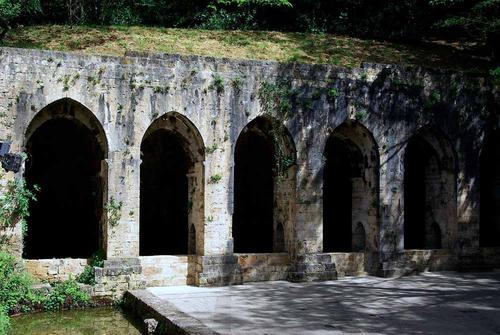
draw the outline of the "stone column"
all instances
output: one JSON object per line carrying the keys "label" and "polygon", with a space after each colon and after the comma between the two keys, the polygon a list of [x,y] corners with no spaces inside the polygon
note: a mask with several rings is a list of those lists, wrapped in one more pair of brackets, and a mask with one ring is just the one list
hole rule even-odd
{"label": "stone column", "polygon": [[109,157],[106,161],[108,172],[108,191],[106,196],[107,202],[105,206],[105,239],[104,237],[107,258],[127,258],[139,256],[139,233],[140,181],[140,158],[139,148],[130,148],[130,150],[110,152]]}

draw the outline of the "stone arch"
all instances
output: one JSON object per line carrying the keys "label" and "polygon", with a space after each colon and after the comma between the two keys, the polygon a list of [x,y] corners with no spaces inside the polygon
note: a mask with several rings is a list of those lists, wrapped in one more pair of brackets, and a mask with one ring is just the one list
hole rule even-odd
{"label": "stone arch", "polygon": [[104,225],[106,218],[104,207],[107,197],[107,169],[108,145],[106,135],[101,124],[92,112],[80,103],[68,98],[64,98],[51,103],[38,112],[28,126],[25,135],[25,148],[27,155],[25,174],[28,186],[38,185],[41,189],[37,195],[38,200],[30,204],[30,216],[27,220],[28,224],[28,231],[25,241],[24,257],[29,258],[61,258],[66,257],[87,258],[100,249],[105,249]]}
{"label": "stone arch", "polygon": [[487,136],[480,156],[480,246],[485,247],[495,247],[500,246],[500,130],[496,130]]}
{"label": "stone arch", "polygon": [[193,123],[186,117],[176,112],[171,112],[161,116],[152,123],[146,131],[141,142],[141,159],[140,220],[140,255],[148,256],[153,255],[179,255],[197,252],[203,253],[204,187],[204,169],[205,149],[201,135]]}
{"label": "stone arch", "polygon": [[290,251],[293,236],[292,213],[295,199],[296,169],[296,151],[293,139],[286,127],[279,121],[267,115],[262,115],[249,122],[243,129],[239,135],[234,149],[234,202],[233,225],[232,229],[234,242],[234,251],[238,253],[259,252],[275,252]]}
{"label": "stone arch", "polygon": [[456,231],[456,156],[451,144],[443,134],[430,127],[424,127],[410,138],[406,146],[404,161],[404,245],[405,249],[428,249],[451,248]]}
{"label": "stone arch", "polygon": [[324,151],[325,162],[323,169],[323,248],[324,252],[342,252],[357,251],[360,241],[355,241],[357,227],[358,222],[364,222],[366,229],[364,242],[366,250],[374,251],[378,250],[379,232],[378,214],[379,206],[379,156],[377,143],[369,130],[358,121],[348,120],[337,127],[329,136]]}

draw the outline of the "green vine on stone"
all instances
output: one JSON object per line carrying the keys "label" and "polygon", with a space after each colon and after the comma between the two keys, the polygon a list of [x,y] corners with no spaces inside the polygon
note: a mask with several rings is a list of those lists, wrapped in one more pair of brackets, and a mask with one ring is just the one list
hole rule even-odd
{"label": "green vine on stone", "polygon": [[115,227],[119,224],[118,223],[121,218],[121,211],[123,203],[124,202],[116,202],[114,198],[112,196],[110,200],[105,206],[105,210],[106,208],[107,214],[108,222],[111,227]]}
{"label": "green vine on stone", "polygon": [[278,81],[277,83],[263,82],[259,89],[258,96],[261,107],[264,113],[272,116],[271,121],[272,125],[269,135],[271,136],[275,150],[275,170],[277,177],[284,177],[290,167],[295,164],[295,158],[291,155],[287,154],[287,150],[285,140],[288,135],[283,124],[289,116],[292,108],[291,99],[294,93],[292,86],[290,81]]}
{"label": "green vine on stone", "polygon": [[283,121],[288,117],[291,110],[291,99],[293,92],[290,81],[278,81],[277,83],[263,82],[260,86],[258,93],[259,102],[264,113],[274,116]]}
{"label": "green vine on stone", "polygon": [[214,90],[218,93],[216,94],[221,94],[224,90],[224,79],[219,75],[213,75],[213,80],[211,84],[209,85],[208,89],[210,90]]}
{"label": "green vine on stone", "polygon": [[8,181],[5,185],[1,187],[0,204],[0,229],[13,228],[19,223],[21,223],[23,237],[26,236],[27,230],[27,224],[26,220],[29,215],[29,205],[31,201],[37,201],[35,194],[40,190],[39,186],[34,185],[32,190],[27,186],[25,180],[22,178],[17,178]]}

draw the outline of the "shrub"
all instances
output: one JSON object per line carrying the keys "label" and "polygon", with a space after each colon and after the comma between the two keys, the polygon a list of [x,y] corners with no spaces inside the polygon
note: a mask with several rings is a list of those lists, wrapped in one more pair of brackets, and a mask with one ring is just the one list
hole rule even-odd
{"label": "shrub", "polygon": [[30,308],[31,301],[34,300],[34,296],[31,290],[31,285],[34,283],[32,279],[16,261],[14,257],[4,252],[0,252],[0,306],[3,306],[6,312],[28,311]]}
{"label": "shrub", "polygon": [[45,310],[51,311],[70,308],[75,307],[84,307],[88,305],[90,301],[90,297],[87,293],[83,291],[75,280],[69,278],[69,280],[53,284],[53,289],[43,303],[43,306]]}
{"label": "shrub", "polygon": [[491,70],[490,71],[490,75],[492,79],[494,84],[499,85],[500,85],[500,66],[495,68]]}
{"label": "shrub", "polygon": [[8,334],[7,333],[7,332],[10,328],[10,322],[9,317],[6,310],[3,306],[0,305],[0,335]]}
{"label": "shrub", "polygon": [[36,201],[35,192],[39,192],[39,188],[36,184],[31,191],[28,187],[24,179],[20,178],[16,178],[7,182],[5,186],[1,187],[0,192],[1,193],[0,200],[0,229],[13,228],[19,223],[21,223],[23,235],[25,235],[27,231],[26,219],[29,215],[29,203],[32,201]]}
{"label": "shrub", "polygon": [[89,264],[85,267],[83,272],[76,278],[77,282],[90,285],[94,285],[95,283],[95,268],[93,267],[101,267],[104,265],[104,261],[105,255],[103,250],[100,250],[94,254],[91,258]]}

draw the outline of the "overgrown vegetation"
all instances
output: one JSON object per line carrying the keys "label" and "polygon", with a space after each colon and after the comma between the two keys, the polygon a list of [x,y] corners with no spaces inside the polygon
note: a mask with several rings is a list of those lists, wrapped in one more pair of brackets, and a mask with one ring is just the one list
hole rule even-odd
{"label": "overgrown vegetation", "polygon": [[284,177],[289,169],[295,164],[295,158],[289,154],[289,150],[287,141],[288,135],[287,131],[283,124],[288,118],[292,108],[291,98],[295,93],[292,88],[291,82],[281,80],[274,83],[266,82],[261,83],[258,94],[259,101],[263,112],[271,116],[271,129],[269,129],[269,134],[272,139],[274,147],[275,165],[275,172],[278,177]]}
{"label": "overgrown vegetation", "polygon": [[[468,71],[489,71],[493,65],[491,61],[476,57],[467,52],[461,51],[460,46],[425,43],[411,45],[391,42],[362,39],[339,35],[267,31],[213,31],[197,29],[158,28],[150,27],[116,27],[38,25],[20,27],[12,30],[0,45],[15,47],[39,48],[66,51],[76,51],[81,53],[122,56],[128,51],[151,52],[161,52],[186,55],[198,55],[241,59],[274,60],[282,62],[298,62],[330,64],[347,67],[357,67],[363,62],[403,64],[404,63],[420,65],[428,67],[458,69]],[[159,86],[154,92],[168,94],[168,86],[163,87]],[[95,84],[96,77],[89,78],[89,83]]]}
{"label": "overgrown vegetation", "polygon": [[168,27],[207,29],[285,31],[343,34],[357,37],[412,41],[435,39],[463,42],[461,46],[490,57],[498,57],[500,29],[500,0],[494,0],[341,0],[141,0],[0,0],[0,26],[4,31],[17,23],[28,24],[45,23],[107,25],[118,25],[122,26],[141,25]]}
{"label": "overgrown vegetation", "polygon": [[[14,228],[17,224],[21,224],[23,236],[26,236],[27,228],[26,220],[29,215],[29,203],[36,200],[35,192],[39,191],[39,187],[35,185],[33,190],[28,188],[24,179],[20,178],[15,178],[10,180],[9,180],[4,184],[0,186],[0,231],[10,228]],[[2,179],[4,172],[0,170],[0,179]]]}
{"label": "overgrown vegetation", "polygon": [[7,332],[10,328],[10,322],[9,317],[6,310],[3,306],[0,306],[0,335],[7,334]]}
{"label": "overgrown vegetation", "polygon": [[100,250],[94,253],[89,261],[89,264],[85,266],[84,271],[76,278],[77,282],[90,285],[95,285],[95,267],[103,267],[104,265],[105,254],[103,250]]}
{"label": "overgrown vegetation", "polygon": [[114,227],[118,225],[119,221],[121,218],[121,211],[123,203],[124,202],[117,202],[112,196],[110,200],[107,204],[106,202],[105,208],[107,212],[107,216],[108,224],[112,227]]}
{"label": "overgrown vegetation", "polygon": [[49,311],[79,307],[84,307],[90,305],[90,296],[82,290],[74,279],[52,284],[52,290],[47,294],[32,289],[34,281],[19,262],[11,255],[5,252],[0,252],[0,334],[4,334],[2,331],[6,332],[9,327],[8,314],[24,313],[36,310],[44,310]]}

